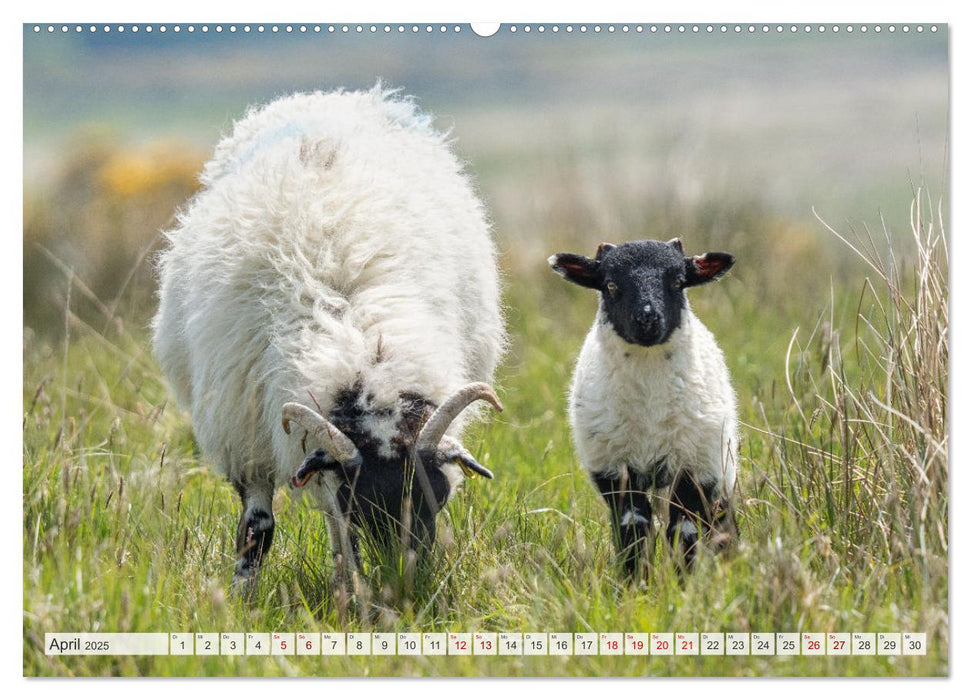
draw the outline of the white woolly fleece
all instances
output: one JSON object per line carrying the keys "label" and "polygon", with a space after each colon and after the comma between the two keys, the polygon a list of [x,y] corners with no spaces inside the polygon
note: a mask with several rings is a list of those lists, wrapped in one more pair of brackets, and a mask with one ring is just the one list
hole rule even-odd
{"label": "white woolly fleece", "polygon": [[[167,235],[171,245],[160,257],[160,306],[154,322],[154,350],[181,406],[189,411],[202,453],[231,479],[245,475],[284,484],[303,458],[299,435],[287,436],[281,428],[281,406],[291,400],[313,406],[312,395],[327,416],[337,392],[361,381],[371,409],[393,408],[400,392],[415,392],[438,404],[471,380],[490,382],[504,344],[495,248],[482,207],[458,159],[412,103],[378,87],[369,91],[297,94],[250,111],[218,145],[201,178],[204,187]],[[397,415],[390,415],[374,434],[389,436]],[[448,431],[458,437],[468,416],[462,415]]]}
{"label": "white woolly fleece", "polygon": [[673,475],[682,468],[702,480],[718,484],[727,498],[735,486],[738,443],[736,400],[722,352],[710,332],[686,306],[679,327],[665,344],[646,348],[627,343],[618,336],[601,310],[585,340],[576,366],[569,403],[572,429],[581,465],[590,472],[616,476],[625,468],[640,473],[652,473],[653,466],[663,460]]}

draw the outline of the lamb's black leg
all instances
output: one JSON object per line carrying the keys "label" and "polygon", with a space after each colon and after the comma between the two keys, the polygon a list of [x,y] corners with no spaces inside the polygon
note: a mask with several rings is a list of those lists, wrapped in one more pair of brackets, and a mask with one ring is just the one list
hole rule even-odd
{"label": "lamb's black leg", "polygon": [[235,567],[234,584],[238,585],[255,581],[261,563],[272,543],[275,526],[272,510],[272,501],[273,489],[271,485],[253,482],[245,484],[239,483],[234,484],[241,497],[243,504],[243,512],[240,519],[237,532],[237,558]]}
{"label": "lamb's black leg", "polygon": [[689,472],[681,471],[676,476],[672,487],[669,510],[669,522],[667,530],[667,536],[673,548],[683,556],[685,567],[690,570],[696,557],[699,540],[711,532],[716,516],[723,512],[717,496],[717,484],[700,482]]}
{"label": "lamb's black leg", "polygon": [[652,512],[649,497],[637,476],[632,485],[625,470],[620,475],[612,476],[601,473],[592,475],[595,483],[610,508],[612,528],[618,553],[626,574],[631,577],[637,576],[639,570],[647,575],[649,564],[649,553],[652,549],[654,535],[653,530]]}

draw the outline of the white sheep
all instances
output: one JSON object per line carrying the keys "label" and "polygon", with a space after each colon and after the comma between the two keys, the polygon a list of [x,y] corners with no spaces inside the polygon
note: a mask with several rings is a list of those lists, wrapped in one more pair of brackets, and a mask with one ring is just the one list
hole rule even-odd
{"label": "white sheep", "polygon": [[180,405],[189,411],[200,450],[235,486],[243,502],[235,580],[252,580],[273,539],[274,523],[271,501],[280,485],[307,486],[326,516],[335,558],[344,572],[356,567],[359,527],[398,543],[407,531],[420,548],[434,542],[435,516],[467,472],[491,476],[458,441],[471,411],[459,414],[479,398],[502,410],[490,383],[505,343],[495,248],[483,210],[462,167],[446,141],[412,103],[378,87],[369,91],[296,94],[249,111],[218,145],[201,178],[203,187],[181,216],[160,259],[160,306],[154,321],[154,350]]}
{"label": "white sheep", "polygon": [[688,566],[694,561],[700,528],[718,545],[725,544],[735,532],[731,501],[735,486],[738,443],[736,401],[723,355],[712,335],[690,309],[683,289],[720,278],[735,262],[729,253],[710,253],[687,258],[678,239],[667,242],[638,240],[620,245],[602,244],[593,259],[573,254],[557,254],[548,259],[553,269],[567,280],[601,292],[596,320],[587,336],[576,365],[569,402],[570,419],[580,463],[591,476],[609,506],[617,549],[629,576],[646,567],[654,541],[651,493],[670,486],[667,535],[672,544],[678,546]]}

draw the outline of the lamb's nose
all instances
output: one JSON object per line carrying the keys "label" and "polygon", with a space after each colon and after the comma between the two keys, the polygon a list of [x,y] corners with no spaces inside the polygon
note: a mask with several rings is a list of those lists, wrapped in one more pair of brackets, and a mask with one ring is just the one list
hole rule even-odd
{"label": "lamb's nose", "polygon": [[655,316],[651,304],[647,304],[636,314],[635,318],[638,323],[643,326],[650,326],[654,324],[655,320]]}

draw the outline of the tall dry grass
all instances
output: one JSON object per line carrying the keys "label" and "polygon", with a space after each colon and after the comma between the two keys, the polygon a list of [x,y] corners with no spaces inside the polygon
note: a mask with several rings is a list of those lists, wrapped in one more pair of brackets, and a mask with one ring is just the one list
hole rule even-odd
{"label": "tall dry grass", "polygon": [[834,299],[828,318],[823,317],[807,336],[794,331],[786,358],[787,401],[780,415],[761,405],[764,425],[749,427],[768,438],[768,448],[761,454],[763,474],[754,482],[750,503],[766,519],[788,521],[804,533],[813,569],[856,588],[858,600],[880,589],[923,600],[924,626],[940,630],[947,625],[948,495],[948,256],[941,204],[934,210],[925,194],[918,192],[911,207],[910,227],[915,255],[908,264],[898,258],[894,236],[885,228],[877,239],[867,230],[849,237],[824,224],[867,268],[868,275],[858,292],[854,326],[842,329],[833,319]]}

